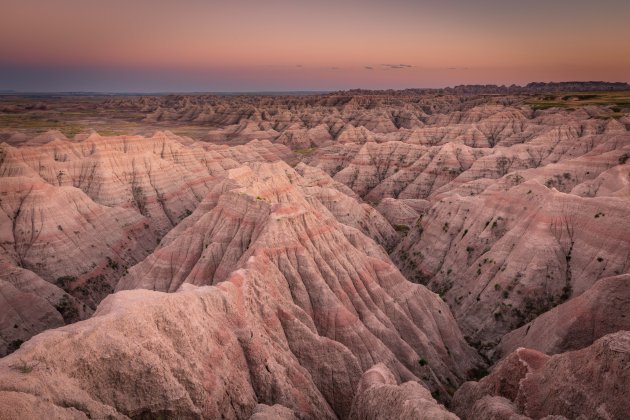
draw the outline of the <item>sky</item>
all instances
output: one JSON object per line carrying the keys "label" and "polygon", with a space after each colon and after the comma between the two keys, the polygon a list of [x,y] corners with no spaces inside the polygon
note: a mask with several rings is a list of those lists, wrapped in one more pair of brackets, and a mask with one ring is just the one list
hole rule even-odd
{"label": "sky", "polygon": [[585,80],[630,81],[630,0],[330,0],[0,0],[0,90],[37,91],[157,92],[232,92],[400,88],[453,86],[460,84],[523,84],[533,81],[562,81]]}

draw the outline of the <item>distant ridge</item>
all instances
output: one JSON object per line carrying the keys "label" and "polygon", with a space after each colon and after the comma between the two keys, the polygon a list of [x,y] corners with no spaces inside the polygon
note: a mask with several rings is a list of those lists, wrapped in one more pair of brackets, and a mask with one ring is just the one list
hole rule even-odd
{"label": "distant ridge", "polygon": [[570,81],[568,82],[531,82],[524,86],[514,84],[509,86],[489,84],[485,85],[460,85],[453,87],[440,88],[436,89],[428,88],[414,88],[399,90],[371,90],[355,89],[337,92],[347,94],[359,94],[363,95],[388,93],[389,94],[415,94],[432,93],[471,94],[503,94],[571,91],[576,92],[599,91],[630,91],[630,84],[623,82],[583,81]]}

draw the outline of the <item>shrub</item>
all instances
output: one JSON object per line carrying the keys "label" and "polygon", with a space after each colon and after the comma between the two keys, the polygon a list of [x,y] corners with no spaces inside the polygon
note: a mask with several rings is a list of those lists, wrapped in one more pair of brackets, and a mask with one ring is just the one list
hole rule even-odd
{"label": "shrub", "polygon": [[406,225],[400,224],[394,224],[393,227],[397,232],[407,234],[410,229],[410,227]]}
{"label": "shrub", "polygon": [[419,366],[424,366],[428,364],[427,360],[423,358],[420,358],[418,361],[418,363],[421,365]]}
{"label": "shrub", "polygon": [[114,270],[117,270],[118,268],[118,263],[114,261],[109,257],[105,257],[107,258],[107,266]]}
{"label": "shrub", "polygon": [[35,362],[29,363],[22,360],[20,360],[20,362],[9,366],[9,367],[18,371],[21,373],[26,374],[31,373],[36,366],[41,362]]}
{"label": "shrub", "polygon": [[63,276],[56,279],[56,285],[65,290],[69,287],[70,283],[71,283],[76,280],[76,277],[67,275],[68,276]]}

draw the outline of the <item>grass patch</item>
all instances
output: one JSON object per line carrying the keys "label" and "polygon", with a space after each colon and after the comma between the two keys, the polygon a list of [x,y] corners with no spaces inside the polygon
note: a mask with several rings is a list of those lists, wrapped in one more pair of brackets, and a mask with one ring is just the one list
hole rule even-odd
{"label": "grass patch", "polygon": [[586,93],[568,92],[552,94],[533,95],[524,102],[534,110],[543,110],[555,107],[569,109],[573,109],[585,106],[610,106],[612,113],[596,117],[599,118],[618,118],[624,115],[623,109],[630,108],[630,92],[590,92]]}
{"label": "grass patch", "polygon": [[41,363],[39,362],[31,362],[31,363],[21,360],[17,363],[9,366],[11,368],[18,371],[23,374],[27,374],[32,372],[35,367]]}
{"label": "grass patch", "polygon": [[310,147],[312,148],[307,148],[294,150],[294,153],[303,156],[309,156],[313,154],[317,151],[317,147]]}
{"label": "grass patch", "polygon": [[71,138],[86,129],[85,127],[79,124],[67,122],[62,122],[55,119],[51,119],[41,115],[33,114],[0,114],[0,126],[9,129],[20,129],[32,131],[38,133],[45,132],[49,130],[60,130],[66,137]]}

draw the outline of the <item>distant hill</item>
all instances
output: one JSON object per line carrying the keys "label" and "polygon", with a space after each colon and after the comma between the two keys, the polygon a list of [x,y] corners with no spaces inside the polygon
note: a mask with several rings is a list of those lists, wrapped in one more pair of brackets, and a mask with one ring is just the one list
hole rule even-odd
{"label": "distant hill", "polygon": [[548,92],[565,92],[569,91],[574,92],[599,91],[630,91],[630,84],[622,82],[587,81],[583,82],[577,81],[569,82],[533,82],[524,86],[514,85],[509,86],[488,84],[489,85],[461,85],[439,89],[419,88],[399,90],[374,90],[354,89],[337,93],[359,95],[382,94],[401,95],[435,93],[464,94],[504,94],[525,93]]}

